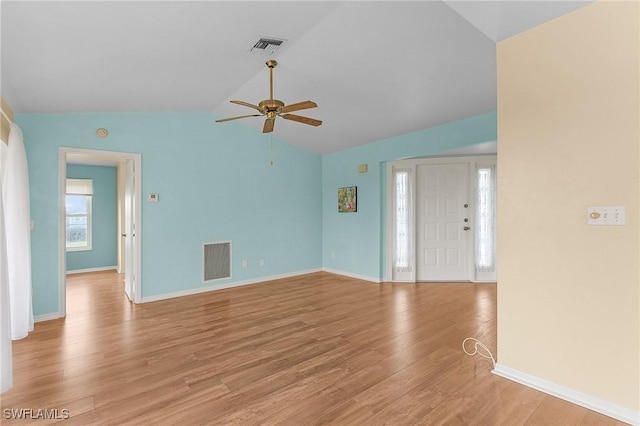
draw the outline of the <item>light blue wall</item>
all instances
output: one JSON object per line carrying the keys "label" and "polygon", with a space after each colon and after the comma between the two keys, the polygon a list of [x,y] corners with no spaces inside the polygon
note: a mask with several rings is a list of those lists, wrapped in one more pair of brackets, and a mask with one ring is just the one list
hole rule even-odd
{"label": "light blue wall", "polygon": [[[16,120],[23,130],[29,165],[32,218],[35,222],[32,238],[32,268],[35,315],[58,312],[58,215],[57,183],[59,146],[142,153],[142,194],[160,193],[160,203],[142,203],[142,241],[144,254],[142,264],[143,298],[215,285],[202,282],[202,242],[233,240],[232,278],[220,284],[317,269],[322,267],[377,280],[383,276],[384,167],[387,161],[428,155],[496,139],[496,113],[490,113],[321,157],[273,138],[273,149],[269,137],[235,123],[217,125],[209,112],[186,113],[38,114],[18,114]],[[358,185],[358,213],[339,213],[337,209],[337,187]],[[94,133],[99,126],[109,129],[109,137],[100,140]],[[369,173],[358,174],[357,165],[369,164]],[[259,258],[265,259],[265,267],[258,267]],[[248,260],[248,268],[240,267],[243,259]],[[268,165],[272,157],[276,161],[274,166]]]}
{"label": "light blue wall", "polygon": [[[324,156],[322,164],[323,212],[323,266],[330,270],[338,271],[373,280],[380,280],[384,275],[384,204],[385,172],[386,162],[401,159],[436,155],[440,152],[497,139],[497,130],[496,113],[494,112],[405,135],[380,141]],[[337,213],[337,189],[342,186],[357,186],[357,213]],[[368,164],[368,173],[358,173],[357,169],[359,164]]]}
{"label": "light blue wall", "polygon": [[67,178],[92,179],[93,183],[92,210],[92,250],[66,252],[67,271],[117,266],[117,190],[116,167],[94,166],[67,164]]}
{"label": "light blue wall", "polygon": [[[160,193],[160,201],[154,204],[142,201],[142,297],[216,286],[202,281],[202,243],[223,240],[233,240],[232,279],[219,282],[240,281],[321,268],[322,224],[321,157],[273,138],[273,149],[269,137],[236,123],[216,124],[210,112],[185,113],[145,113],[17,114],[15,119],[23,130],[28,160],[31,197],[31,215],[36,224],[32,234],[32,266],[34,315],[43,315],[58,312],[58,164],[59,146],[138,153],[142,154],[142,193]],[[109,136],[102,140],[94,132],[100,127],[108,128]],[[259,258],[265,259],[265,267],[258,267]],[[241,268],[242,259],[248,260],[248,268]],[[268,162],[273,156],[275,164],[271,167]]]}

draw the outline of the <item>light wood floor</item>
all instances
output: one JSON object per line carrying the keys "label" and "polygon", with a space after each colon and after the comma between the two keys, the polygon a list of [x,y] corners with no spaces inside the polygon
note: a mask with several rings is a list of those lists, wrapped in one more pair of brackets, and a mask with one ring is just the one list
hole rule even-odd
{"label": "light wood floor", "polygon": [[[14,388],[2,395],[2,409],[69,409],[70,419],[59,421],[66,425],[112,424],[255,424],[464,425],[622,425],[614,420],[491,374],[490,360],[465,355],[460,348],[464,337],[477,337],[496,353],[496,286],[492,284],[375,284],[325,273],[320,273],[141,305],[128,303],[116,272],[70,275],[67,286],[67,318],[36,324],[35,332],[14,344]],[[2,420],[2,424],[30,424],[27,420],[14,421]],[[39,420],[36,425],[53,421]]]}

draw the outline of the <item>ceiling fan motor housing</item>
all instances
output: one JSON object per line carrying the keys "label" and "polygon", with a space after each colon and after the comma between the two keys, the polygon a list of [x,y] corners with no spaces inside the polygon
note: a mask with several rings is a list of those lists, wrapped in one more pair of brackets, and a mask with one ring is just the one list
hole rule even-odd
{"label": "ceiling fan motor housing", "polygon": [[267,99],[269,100],[264,100],[259,103],[258,106],[262,111],[267,112],[274,111],[279,113],[281,109],[281,108],[285,106],[284,102],[281,101],[276,99]]}

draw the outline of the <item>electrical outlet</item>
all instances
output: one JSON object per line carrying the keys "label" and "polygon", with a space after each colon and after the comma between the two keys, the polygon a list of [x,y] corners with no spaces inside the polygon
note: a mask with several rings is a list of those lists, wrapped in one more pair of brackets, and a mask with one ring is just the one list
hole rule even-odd
{"label": "electrical outlet", "polygon": [[248,265],[248,264],[247,260],[242,260],[242,268],[246,268]]}
{"label": "electrical outlet", "polygon": [[262,267],[263,267],[265,263],[264,259],[260,259],[259,262],[259,266]]}

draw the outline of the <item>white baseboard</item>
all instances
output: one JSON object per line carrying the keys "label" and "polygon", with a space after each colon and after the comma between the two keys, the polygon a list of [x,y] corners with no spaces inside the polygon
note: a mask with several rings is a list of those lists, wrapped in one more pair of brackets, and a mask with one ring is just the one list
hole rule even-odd
{"label": "white baseboard", "polygon": [[379,283],[383,282],[379,279],[381,278],[376,278],[358,274],[354,274],[349,272],[327,268],[326,268],[321,269],[325,272],[333,273],[333,274],[345,276],[352,278],[358,279],[375,283]]}
{"label": "white baseboard", "polygon": [[176,292],[162,294],[143,297],[141,303],[146,303],[180,297],[203,293],[213,291],[242,286],[263,283],[269,281],[280,279],[293,277],[322,271],[319,268],[317,269],[313,269],[277,275],[256,278],[247,280],[232,282],[228,282],[211,285],[205,287],[189,289]]}
{"label": "white baseboard", "polygon": [[112,270],[117,270],[117,266],[107,266],[105,267],[101,267],[82,269],[74,270],[70,270],[66,271],[67,276],[68,275],[75,274],[92,272],[96,272]]}
{"label": "white baseboard", "polygon": [[56,312],[52,313],[34,316],[34,322],[40,322],[52,320],[57,319],[62,317],[59,312]]}
{"label": "white baseboard", "polygon": [[640,412],[616,404],[548,381],[528,374],[497,363],[492,373],[514,381],[543,392],[605,415],[632,425],[640,426]]}

